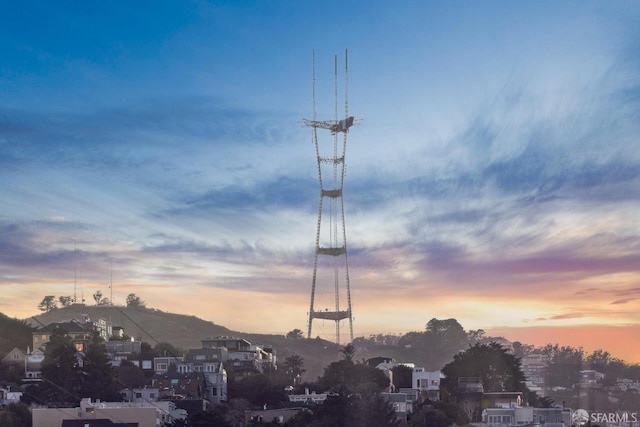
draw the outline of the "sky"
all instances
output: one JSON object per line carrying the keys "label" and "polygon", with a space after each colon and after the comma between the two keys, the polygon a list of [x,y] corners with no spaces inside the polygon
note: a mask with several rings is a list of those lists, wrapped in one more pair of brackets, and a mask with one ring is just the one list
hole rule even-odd
{"label": "sky", "polygon": [[[308,2],[268,1],[13,2],[0,18],[0,312],[23,319],[39,313],[37,305],[46,295],[73,296],[92,305],[96,291],[120,305],[133,292],[154,309],[195,316],[243,332],[280,333],[307,328],[319,194],[316,159],[310,129],[300,125],[313,114],[313,64],[318,119],[334,119],[334,54],[341,71],[348,48],[348,110],[358,121],[348,134],[343,195],[355,336],[423,330],[428,320],[455,318],[467,330],[479,330],[536,345],[550,343],[605,350],[626,361],[640,361],[640,3],[633,1],[505,1]],[[315,319],[313,335],[334,339],[334,323]],[[347,85],[340,71],[338,96],[341,112]]]}

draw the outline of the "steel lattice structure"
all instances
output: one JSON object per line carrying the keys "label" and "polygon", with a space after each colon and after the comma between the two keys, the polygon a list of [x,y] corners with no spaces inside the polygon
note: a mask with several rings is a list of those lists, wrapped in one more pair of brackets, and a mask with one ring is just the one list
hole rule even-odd
{"label": "steel lattice structure", "polygon": [[321,319],[335,322],[336,343],[340,344],[340,325],[342,320],[348,320],[350,337],[349,343],[353,340],[353,320],[349,276],[345,219],[343,197],[343,186],[345,175],[345,158],[348,132],[354,122],[354,117],[348,114],[348,53],[345,49],[345,83],[344,104],[345,112],[343,120],[338,118],[338,58],[334,56],[334,82],[335,118],[331,120],[316,120],[316,102],[315,53],[313,63],[313,119],[303,121],[303,125],[312,129],[312,139],[316,152],[319,186],[319,198],[313,272],[308,323],[308,337],[311,338],[314,319]]}

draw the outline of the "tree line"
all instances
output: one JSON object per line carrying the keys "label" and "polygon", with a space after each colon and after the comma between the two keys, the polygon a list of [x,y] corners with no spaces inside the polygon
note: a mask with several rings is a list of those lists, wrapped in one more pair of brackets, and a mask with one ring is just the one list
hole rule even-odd
{"label": "tree line", "polygon": [[[38,310],[45,312],[49,312],[58,308],[59,307],[67,307],[76,303],[76,298],[69,296],[64,296],[47,295],[43,299],[37,306]],[[138,296],[134,293],[130,293],[126,298],[125,303],[126,307],[138,308],[142,308],[146,307],[146,303]],[[102,291],[98,290],[92,295],[96,305],[111,305],[112,303],[109,298],[104,297]],[[84,303],[84,298],[81,302]]]}

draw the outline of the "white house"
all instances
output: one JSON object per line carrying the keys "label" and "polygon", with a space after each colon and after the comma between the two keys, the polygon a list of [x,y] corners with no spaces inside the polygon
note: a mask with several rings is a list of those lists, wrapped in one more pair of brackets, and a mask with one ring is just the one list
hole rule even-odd
{"label": "white house", "polygon": [[443,374],[439,371],[427,371],[421,367],[414,367],[412,374],[412,388],[420,391],[424,395],[432,401],[436,401],[440,399],[440,388],[441,380],[445,378]]}

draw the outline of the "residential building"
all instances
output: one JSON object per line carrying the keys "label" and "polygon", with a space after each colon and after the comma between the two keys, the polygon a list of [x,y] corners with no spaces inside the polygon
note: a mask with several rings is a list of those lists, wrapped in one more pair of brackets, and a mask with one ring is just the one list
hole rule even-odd
{"label": "residential building", "polygon": [[75,346],[77,351],[84,351],[86,346],[90,341],[94,332],[93,325],[87,322],[83,323],[76,320],[65,322],[56,322],[40,328],[32,332],[32,341],[34,350],[45,346],[50,341],[53,331],[57,329],[61,329],[70,337],[72,342]]}
{"label": "residential building", "polygon": [[612,387],[612,390],[619,391],[623,392],[629,390],[634,390],[640,393],[640,381],[636,380],[619,378],[616,381],[616,385]]}
{"label": "residential building", "polygon": [[602,381],[605,377],[605,374],[594,370],[580,370],[579,373],[579,380],[577,384],[576,383],[576,388],[581,389],[593,389],[602,387]]}
{"label": "residential building", "polygon": [[160,393],[160,389],[151,387],[152,388],[143,387],[145,388],[126,389],[122,391],[125,401],[138,403],[141,402],[155,402],[159,401]]}
{"label": "residential building", "polygon": [[270,409],[264,409],[258,410],[249,410],[244,412],[244,426],[250,425],[252,422],[265,423],[274,422],[278,424],[283,424],[287,422],[299,412],[305,409],[300,408],[292,408]]}
{"label": "residential building", "polygon": [[186,399],[196,400],[205,398],[206,381],[203,373],[198,372],[184,373],[178,373],[174,371],[169,373],[155,375],[151,381],[151,387],[159,390],[159,400]]}
{"label": "residential building", "polygon": [[149,403],[139,402],[135,403],[129,402],[93,402],[89,399],[83,399],[80,403],[80,407],[72,408],[33,408],[32,413],[33,427],[60,427],[64,425],[78,425],[78,421],[82,421],[81,426],[91,425],[100,420],[109,420],[100,424],[106,426],[110,422],[116,424],[135,425],[139,427],[162,427],[172,422],[171,412],[176,408],[172,402],[157,402]]}
{"label": "residential building", "polygon": [[423,397],[427,398],[433,401],[438,401],[440,398],[440,388],[441,380],[445,378],[443,374],[439,371],[427,371],[421,367],[414,367],[412,374],[412,388],[420,391]]}
{"label": "residential building", "polygon": [[407,394],[402,392],[394,393],[390,393],[382,392],[381,397],[387,401],[393,407],[396,417],[396,419],[400,421],[402,425],[406,425],[407,421],[407,415],[412,412],[413,406],[411,399]]}
{"label": "residential building", "polygon": [[258,372],[261,373],[268,372],[273,369],[276,369],[276,352],[273,348],[257,345],[253,345],[248,341],[244,339],[225,336],[201,339],[202,348],[226,348],[228,352],[227,359],[222,359],[223,362],[227,362],[226,366],[230,368],[236,378],[244,377]]}
{"label": "residential building", "polygon": [[482,407],[501,408],[510,408],[521,407],[523,404],[523,396],[522,392],[487,392],[482,394]]}
{"label": "residential building", "polygon": [[191,349],[181,357],[162,357],[154,358],[154,363],[156,375],[176,375],[194,373],[203,373],[205,380],[203,387],[205,391],[203,396],[213,404],[221,403],[227,401],[227,374],[221,361],[228,358],[227,348],[221,348],[213,348]]}
{"label": "residential building", "polygon": [[549,356],[544,354],[529,354],[522,357],[521,362],[521,367],[526,379],[526,385],[528,389],[537,393],[541,393],[545,386],[545,375],[548,364]]}
{"label": "residential building", "polygon": [[41,349],[37,349],[30,352],[25,356],[25,363],[24,370],[25,368],[24,378],[23,382],[37,382],[41,381],[42,376],[41,371],[41,365],[44,358],[44,353]]}
{"label": "residential building", "polygon": [[0,362],[2,365],[6,366],[9,371],[18,373],[21,375],[23,375],[25,367],[26,359],[27,354],[21,350],[16,347],[14,347],[11,351],[4,356]]}
{"label": "residential building", "polygon": [[221,336],[213,338],[206,338],[201,340],[202,348],[216,348],[223,347],[227,348],[231,352],[235,352],[250,351],[251,343],[248,341],[243,339],[225,336]]}
{"label": "residential building", "polygon": [[477,422],[481,420],[482,414],[480,408],[482,408],[483,385],[479,377],[460,377],[457,382],[457,386],[454,391],[454,396],[457,401],[465,411],[469,417],[471,422]]}
{"label": "residential building", "polygon": [[305,394],[289,394],[288,397],[290,402],[295,402],[309,404],[315,404],[324,402],[327,399],[328,393],[322,393],[310,392],[308,388],[305,388]]}
{"label": "residential building", "polygon": [[11,403],[19,403],[23,394],[23,391],[18,385],[14,384],[12,385],[8,385],[0,387],[0,407],[6,406]]}
{"label": "residential building", "polygon": [[495,408],[485,408],[482,412],[482,423],[492,427],[510,427],[518,425],[543,425],[546,427],[564,427],[572,425],[570,409],[556,408],[540,408],[513,406],[515,407]]}
{"label": "residential building", "polygon": [[122,340],[104,341],[106,352],[113,366],[119,366],[122,360],[126,360],[135,354],[140,354],[142,342],[140,341]]}

